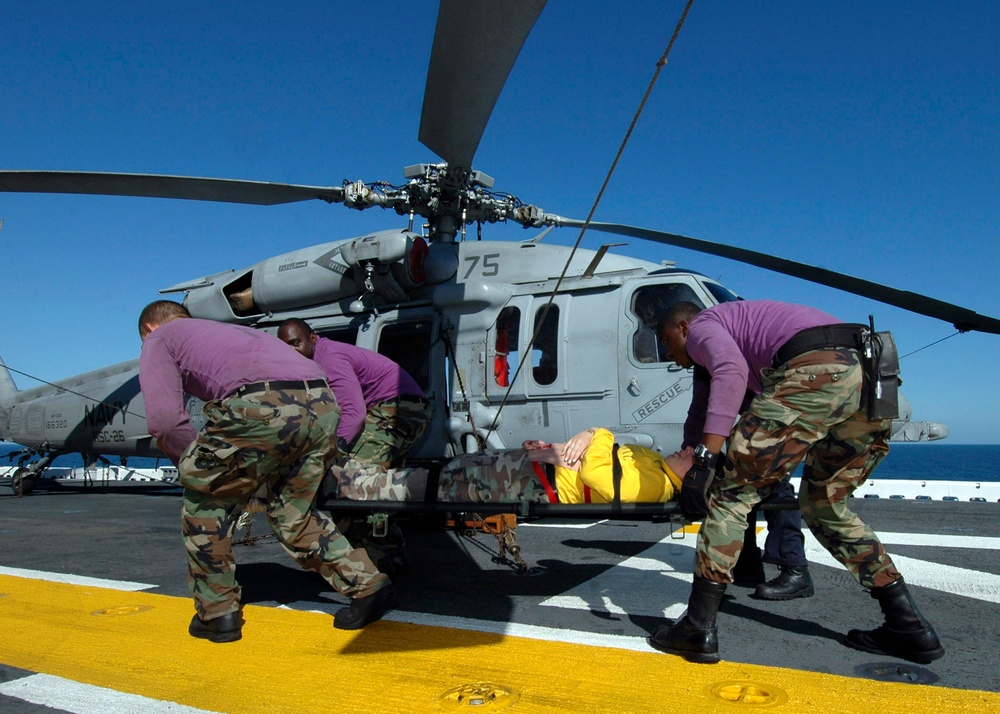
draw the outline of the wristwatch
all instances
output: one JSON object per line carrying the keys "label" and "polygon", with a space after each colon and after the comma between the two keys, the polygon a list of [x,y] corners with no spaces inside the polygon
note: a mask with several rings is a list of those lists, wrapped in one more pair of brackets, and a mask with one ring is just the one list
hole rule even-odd
{"label": "wristwatch", "polygon": [[710,452],[704,444],[698,444],[694,450],[693,456],[695,464],[711,469],[715,468],[717,462],[719,457],[718,453]]}

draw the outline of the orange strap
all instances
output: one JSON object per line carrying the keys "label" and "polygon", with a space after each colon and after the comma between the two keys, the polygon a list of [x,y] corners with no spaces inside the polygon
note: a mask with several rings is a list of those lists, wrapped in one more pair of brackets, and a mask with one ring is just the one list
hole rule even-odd
{"label": "orange strap", "polygon": [[532,462],[535,472],[542,484],[550,503],[558,503],[557,497],[540,462]]}

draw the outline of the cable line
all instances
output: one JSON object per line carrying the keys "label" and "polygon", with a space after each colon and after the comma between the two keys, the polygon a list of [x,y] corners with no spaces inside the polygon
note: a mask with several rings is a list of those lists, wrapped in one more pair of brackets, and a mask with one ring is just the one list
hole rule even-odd
{"label": "cable line", "polygon": [[[65,386],[55,383],[50,382],[12,367],[0,360],[0,366],[10,371],[41,383],[72,394],[118,411],[120,406],[105,402],[100,399],[87,395],[83,394]],[[121,413],[145,419],[144,415],[125,409]]]}
{"label": "cable line", "polygon": [[[597,195],[546,304],[542,309],[541,317],[537,318],[535,328],[526,350],[526,356],[530,356],[531,350],[551,308],[554,299],[568,271],[569,266],[593,218],[633,132],[662,70],[667,63],[667,59],[683,25],[694,0],[688,0],[686,5],[663,54],[656,63],[656,68]],[[527,359],[521,359],[516,370],[510,380],[492,423],[487,431],[487,435],[495,431],[499,417],[513,388],[513,386]]]}

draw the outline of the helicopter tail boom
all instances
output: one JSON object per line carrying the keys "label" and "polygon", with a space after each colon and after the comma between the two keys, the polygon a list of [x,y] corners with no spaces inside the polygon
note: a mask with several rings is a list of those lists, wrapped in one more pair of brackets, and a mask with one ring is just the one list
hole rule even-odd
{"label": "helicopter tail boom", "polygon": [[18,390],[3,359],[0,357],[0,439],[6,440],[10,438],[9,421],[11,411],[17,400]]}

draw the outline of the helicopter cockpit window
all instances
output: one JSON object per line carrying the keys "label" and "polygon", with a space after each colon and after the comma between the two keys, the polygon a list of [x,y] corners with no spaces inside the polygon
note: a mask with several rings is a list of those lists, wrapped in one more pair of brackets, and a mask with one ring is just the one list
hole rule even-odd
{"label": "helicopter cockpit window", "polygon": [[520,310],[516,307],[508,306],[501,311],[496,322],[496,331],[494,361],[494,379],[497,386],[502,387],[509,387],[511,378],[515,375],[519,362],[519,355],[518,351],[519,339]]}
{"label": "helicopter cockpit window", "polygon": [[400,365],[417,383],[426,392],[430,387],[429,357],[431,352],[433,323],[429,320],[419,320],[417,321],[387,325],[380,332],[377,351]]}
{"label": "helicopter cockpit window", "polygon": [[[540,308],[535,315],[534,328],[537,333],[532,349],[532,364],[534,381],[540,385],[550,385],[556,380],[558,357],[557,351],[558,337],[558,321],[559,311],[557,305],[551,305],[545,314],[545,307]],[[545,315],[543,323],[541,317]]]}
{"label": "helicopter cockpit window", "polygon": [[665,348],[659,341],[656,334],[656,326],[660,317],[670,305],[683,300],[704,306],[703,302],[688,283],[667,283],[643,287],[636,290],[632,297],[631,310],[640,324],[632,338],[633,356],[640,363],[657,363],[666,361]]}
{"label": "helicopter cockpit window", "polygon": [[733,302],[743,300],[734,293],[720,284],[703,280],[703,286],[708,290],[718,303]]}

